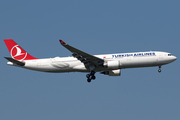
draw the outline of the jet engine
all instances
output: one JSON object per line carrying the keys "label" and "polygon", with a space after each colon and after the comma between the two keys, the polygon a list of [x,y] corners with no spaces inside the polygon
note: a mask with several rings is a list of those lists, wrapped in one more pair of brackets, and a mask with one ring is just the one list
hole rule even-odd
{"label": "jet engine", "polygon": [[120,76],[121,74],[121,70],[119,69],[115,70],[113,70],[101,72],[101,74],[112,76]]}
{"label": "jet engine", "polygon": [[120,66],[120,61],[116,61],[118,60],[114,61],[105,61],[104,66],[111,69],[118,69]]}

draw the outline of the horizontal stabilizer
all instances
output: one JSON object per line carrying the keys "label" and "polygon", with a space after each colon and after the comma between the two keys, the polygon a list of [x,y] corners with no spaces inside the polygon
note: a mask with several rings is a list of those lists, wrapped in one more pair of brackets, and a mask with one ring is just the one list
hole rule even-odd
{"label": "horizontal stabilizer", "polygon": [[23,66],[25,65],[25,62],[19,61],[9,57],[3,57],[5,58],[9,61],[18,65]]}

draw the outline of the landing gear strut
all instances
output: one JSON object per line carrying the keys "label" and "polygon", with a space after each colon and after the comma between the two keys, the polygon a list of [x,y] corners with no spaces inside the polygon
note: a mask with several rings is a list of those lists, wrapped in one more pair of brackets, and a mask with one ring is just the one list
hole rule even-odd
{"label": "landing gear strut", "polygon": [[94,80],[97,78],[93,75],[95,75],[95,72],[93,71],[91,71],[91,73],[86,75],[87,79],[87,82],[91,82],[92,78]]}
{"label": "landing gear strut", "polygon": [[160,65],[158,71],[160,74],[161,70],[161,66]]}

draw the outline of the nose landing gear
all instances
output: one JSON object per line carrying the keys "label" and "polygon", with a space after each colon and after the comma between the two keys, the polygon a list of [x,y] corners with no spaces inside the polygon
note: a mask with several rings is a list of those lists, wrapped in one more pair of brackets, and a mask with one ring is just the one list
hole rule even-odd
{"label": "nose landing gear", "polygon": [[160,65],[158,71],[160,74],[161,70],[161,66]]}
{"label": "nose landing gear", "polygon": [[91,73],[86,75],[87,79],[87,82],[91,82],[92,78],[94,81],[96,79],[95,74],[94,70],[93,72],[92,70]]}

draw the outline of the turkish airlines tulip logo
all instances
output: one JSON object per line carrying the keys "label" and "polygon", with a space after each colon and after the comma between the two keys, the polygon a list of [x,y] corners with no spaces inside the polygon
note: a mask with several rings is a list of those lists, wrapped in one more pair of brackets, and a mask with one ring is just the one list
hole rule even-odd
{"label": "turkish airlines tulip logo", "polygon": [[27,54],[27,52],[26,52],[20,47],[18,46],[20,45],[14,45],[16,46],[12,47],[11,52],[12,59],[13,58],[17,60],[24,60],[26,58]]}

